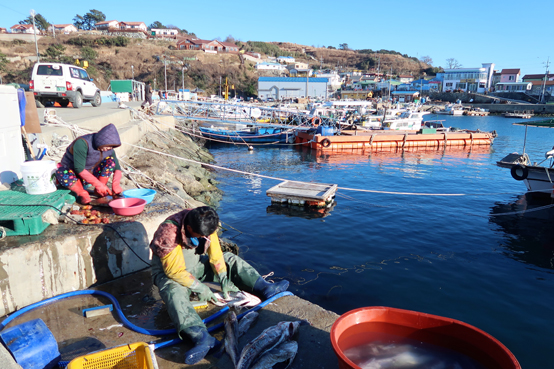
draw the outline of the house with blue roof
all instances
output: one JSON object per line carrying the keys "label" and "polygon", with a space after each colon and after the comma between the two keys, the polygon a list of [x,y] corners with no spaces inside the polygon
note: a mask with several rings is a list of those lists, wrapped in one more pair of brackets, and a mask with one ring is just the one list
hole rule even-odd
{"label": "house with blue roof", "polygon": [[270,97],[277,100],[293,98],[303,98],[307,97],[314,98],[327,99],[330,86],[329,79],[327,78],[295,77],[259,77],[258,82],[258,97],[264,100]]}

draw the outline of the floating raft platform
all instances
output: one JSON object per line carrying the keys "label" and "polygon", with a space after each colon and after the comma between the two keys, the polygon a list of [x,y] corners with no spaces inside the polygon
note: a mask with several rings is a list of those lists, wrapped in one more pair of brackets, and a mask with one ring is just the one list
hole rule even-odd
{"label": "floating raft platform", "polygon": [[420,148],[465,147],[491,145],[496,136],[496,132],[466,131],[431,132],[431,129],[426,129],[423,134],[416,131],[392,131],[382,130],[368,131],[354,130],[342,131],[341,135],[325,136],[303,132],[297,132],[296,142],[312,149],[327,151],[338,151],[348,149],[358,149],[372,151],[384,151]]}
{"label": "floating raft platform", "polygon": [[285,181],[267,190],[265,194],[271,198],[272,202],[281,203],[288,203],[301,206],[306,206],[325,207],[330,206],[333,202],[338,185],[334,184],[325,184]]}

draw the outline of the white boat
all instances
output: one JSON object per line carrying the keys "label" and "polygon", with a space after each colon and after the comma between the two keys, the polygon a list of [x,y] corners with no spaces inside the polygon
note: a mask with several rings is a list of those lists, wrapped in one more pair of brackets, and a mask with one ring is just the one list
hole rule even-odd
{"label": "white boat", "polygon": [[444,109],[434,111],[435,114],[452,115],[457,116],[461,116],[464,114],[464,110],[462,105],[460,104],[447,104]]}
{"label": "white boat", "polygon": [[528,119],[534,116],[534,111],[532,110],[524,110],[520,111],[516,110],[516,111],[504,113],[504,117],[513,118],[517,118]]}
{"label": "white boat", "polygon": [[384,130],[421,130],[423,123],[423,116],[431,113],[424,111],[403,111],[399,117],[395,119],[385,120],[382,125]]}
{"label": "white boat", "polygon": [[509,168],[512,176],[516,180],[524,182],[529,192],[538,193],[545,193],[554,196],[554,149],[550,150],[545,153],[545,159],[539,162],[532,162],[525,151],[527,134],[527,130],[529,126],[534,127],[543,127],[554,128],[554,119],[533,121],[522,123],[514,123],[514,125],[523,125],[526,127],[524,144],[522,154],[515,152],[508,155],[496,163],[497,165],[504,168]]}

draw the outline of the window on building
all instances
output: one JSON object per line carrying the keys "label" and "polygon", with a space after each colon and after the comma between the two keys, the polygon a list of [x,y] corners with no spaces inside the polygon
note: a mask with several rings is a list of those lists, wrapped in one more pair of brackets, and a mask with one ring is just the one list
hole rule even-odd
{"label": "window on building", "polygon": [[485,83],[481,82],[480,84],[479,82],[479,88],[485,88]]}
{"label": "window on building", "polygon": [[446,83],[446,87],[449,88],[450,88],[452,87],[452,83],[448,82],[450,83]]}
{"label": "window on building", "polygon": [[515,76],[509,76],[509,81],[514,81],[515,80]]}
{"label": "window on building", "polygon": [[466,83],[459,83],[458,86],[458,88],[463,89],[465,90],[466,88]]}

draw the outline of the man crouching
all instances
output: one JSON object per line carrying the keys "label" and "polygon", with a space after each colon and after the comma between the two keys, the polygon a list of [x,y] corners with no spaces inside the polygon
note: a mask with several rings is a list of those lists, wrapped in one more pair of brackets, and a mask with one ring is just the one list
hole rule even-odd
{"label": "man crouching", "polygon": [[153,252],[152,269],[152,279],[167,307],[168,312],[180,338],[189,337],[195,346],[186,353],[185,364],[194,364],[203,359],[211,348],[215,346],[216,340],[208,332],[206,327],[190,302],[190,292],[196,292],[201,301],[218,301],[209,287],[202,282],[220,282],[224,298],[228,298],[228,293],[242,290],[253,293],[264,300],[288,289],[289,282],[285,280],[275,283],[266,282],[255,269],[239,257],[229,252],[223,253],[216,233],[219,223],[218,214],[210,207],[206,206],[192,209],[186,209],[167,218],[158,228],[150,245]]}

